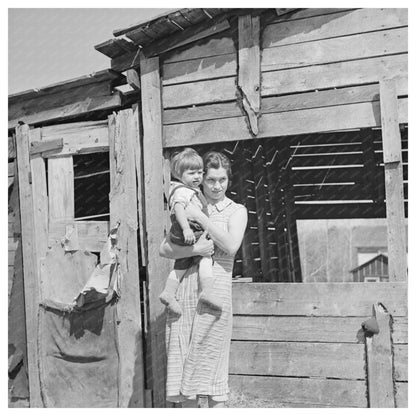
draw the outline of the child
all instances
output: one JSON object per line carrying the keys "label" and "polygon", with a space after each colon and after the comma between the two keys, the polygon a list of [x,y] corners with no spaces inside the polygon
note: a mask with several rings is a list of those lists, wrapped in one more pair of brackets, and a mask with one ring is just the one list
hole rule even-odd
{"label": "child", "polygon": [[[199,154],[192,148],[185,148],[184,150],[174,155],[171,161],[171,174],[178,181],[171,181],[169,201],[172,225],[169,233],[172,243],[180,245],[193,245],[202,234],[203,230],[198,223],[188,220],[184,209],[190,204],[201,209],[207,216],[207,203],[199,187],[202,181],[203,173],[203,161]],[[171,311],[178,315],[182,313],[181,308],[175,297],[180,280],[188,269],[194,264],[199,264],[199,281],[201,292],[199,300],[218,310],[222,309],[221,301],[214,295],[212,286],[213,280],[212,257],[192,257],[175,260],[174,268],[169,274],[164,290],[159,298]]]}

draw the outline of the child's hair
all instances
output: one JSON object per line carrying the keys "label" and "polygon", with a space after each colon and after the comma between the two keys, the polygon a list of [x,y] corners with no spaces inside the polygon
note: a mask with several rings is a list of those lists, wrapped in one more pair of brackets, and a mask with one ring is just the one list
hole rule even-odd
{"label": "child's hair", "polygon": [[174,153],[174,154],[171,160],[171,173],[174,178],[180,180],[185,170],[190,169],[203,169],[204,165],[202,157],[192,148],[186,148],[181,151]]}
{"label": "child's hair", "polygon": [[220,152],[215,151],[211,151],[203,154],[204,169],[206,173],[208,169],[212,168],[216,169],[223,168],[226,170],[227,176],[229,181],[231,181],[231,177],[232,173],[231,168],[231,163],[227,156]]}

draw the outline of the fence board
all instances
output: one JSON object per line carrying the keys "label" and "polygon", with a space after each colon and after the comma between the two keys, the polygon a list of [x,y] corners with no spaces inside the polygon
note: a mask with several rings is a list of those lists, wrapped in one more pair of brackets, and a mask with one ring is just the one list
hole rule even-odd
{"label": "fence board", "polygon": [[230,54],[215,56],[199,58],[191,60],[165,64],[162,69],[163,85],[169,85],[203,80],[231,76],[235,76],[237,72],[237,57],[235,53]]}
{"label": "fence board", "polygon": [[366,386],[364,381],[352,380],[334,380],[311,378],[274,377],[258,376],[250,376],[230,375],[230,384],[232,391],[237,393],[241,392],[248,399],[254,400],[259,399],[261,404],[265,401],[273,401],[278,408],[281,405],[292,407],[296,406],[305,407],[317,406],[318,407],[367,407],[366,390]]}
{"label": "fence board", "polygon": [[272,315],[279,316],[285,315],[302,316],[372,316],[372,303],[381,302],[393,316],[407,316],[407,285],[403,283],[272,283],[249,283],[242,285],[234,285],[233,290],[233,314],[240,314]]}
{"label": "fence board", "polygon": [[408,16],[407,9],[372,9],[367,8],[363,9],[342,11],[335,13],[311,17],[307,19],[283,21],[266,26],[263,36],[262,48],[281,46],[290,44],[348,35],[404,26],[408,25]]}
{"label": "fence board", "polygon": [[[309,109],[279,113],[265,114],[260,118],[258,138],[303,134],[357,128],[376,127],[380,125],[380,106],[376,103],[362,103]],[[184,146],[190,143],[198,144],[252,139],[245,117],[234,117],[231,118],[179,124],[164,126],[163,132],[164,138],[164,147]],[[399,107],[399,122],[407,122],[407,99],[401,99]]]}
{"label": "fence board", "polygon": [[267,96],[320,89],[339,87],[377,82],[381,79],[386,78],[396,78],[402,80],[397,87],[398,95],[407,95],[408,54],[400,54],[398,55],[380,57],[343,62],[277,71],[267,72],[262,74],[262,80],[261,93],[262,97]]}
{"label": "fence board", "polygon": [[354,60],[401,53],[405,53],[409,50],[407,42],[408,32],[407,28],[398,28],[378,32],[364,33],[337,38],[309,42],[272,48],[267,48],[263,50],[261,66],[261,71],[264,72],[315,65]]}
{"label": "fence board", "polygon": [[139,254],[137,232],[138,227],[137,210],[137,195],[135,157],[135,151],[137,136],[136,126],[132,109],[122,110],[116,115],[110,116],[109,122],[112,126],[110,130],[111,134],[109,138],[111,143],[110,166],[112,179],[110,197],[110,228],[120,224],[117,239],[117,245],[119,249],[119,262],[123,277],[120,289],[122,295],[117,304],[117,314],[119,321],[117,329],[120,364],[119,385],[119,407],[144,407],[144,371],[141,314],[139,270]]}
{"label": "fence board", "polygon": [[393,352],[394,374],[395,381],[408,381],[408,345],[406,344],[402,345],[398,344],[393,346]]}
{"label": "fence board", "polygon": [[395,398],[396,402],[396,407],[401,408],[407,408],[408,406],[408,383],[406,382],[396,382],[395,384],[396,390],[396,394]]}
{"label": "fence board", "polygon": [[313,343],[281,342],[267,342],[233,341],[231,345],[230,362],[230,374],[255,375],[292,376],[313,377],[331,377],[343,379],[365,380],[364,363],[364,346],[357,344]]}
{"label": "fence board", "polygon": [[282,341],[291,342],[295,341],[304,342],[328,342],[363,343],[363,338],[360,330],[364,317],[298,317],[276,316],[251,316],[237,315],[233,317],[233,340],[256,341]]}

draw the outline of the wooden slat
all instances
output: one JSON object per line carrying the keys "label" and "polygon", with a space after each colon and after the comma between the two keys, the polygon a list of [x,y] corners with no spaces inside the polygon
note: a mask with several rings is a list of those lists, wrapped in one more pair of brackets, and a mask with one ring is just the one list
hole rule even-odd
{"label": "wooden slat", "polygon": [[263,35],[262,48],[281,46],[291,44],[354,34],[404,26],[408,25],[408,14],[407,9],[381,9],[363,8],[365,9],[351,10],[335,13],[311,17],[306,20],[283,21],[269,25],[265,28]]}
{"label": "wooden slat", "polygon": [[395,407],[394,398],[393,371],[393,360],[391,344],[390,321],[390,314],[379,302],[373,305],[373,316],[376,320],[379,328],[379,333],[366,338],[366,354],[368,385],[368,389],[369,403],[370,407],[385,408],[390,408]]}
{"label": "wooden slat", "polygon": [[110,228],[120,224],[116,243],[119,249],[119,260],[121,271],[123,277],[120,288],[121,296],[117,304],[117,314],[119,321],[117,328],[120,364],[119,381],[119,407],[144,407],[144,371],[140,295],[140,290],[137,230],[138,226],[137,215],[137,195],[135,155],[137,136],[137,126],[132,108],[121,111],[115,115],[110,116],[109,122],[112,126],[109,138],[111,143],[110,164],[113,179],[111,184],[110,199]]}
{"label": "wooden slat", "polygon": [[48,121],[57,121],[99,110],[107,110],[122,105],[121,94],[117,91],[111,91],[110,84],[107,80],[106,82],[77,87],[71,90],[53,94],[41,95],[35,98],[11,104],[9,108],[9,128],[15,127],[19,121],[24,121],[25,123],[32,124]]}
{"label": "wooden slat", "polygon": [[254,283],[241,285],[234,285],[233,290],[233,314],[240,314],[272,315],[317,316],[371,316],[373,303],[382,302],[393,316],[407,316],[407,285],[403,283],[380,283],[376,285],[371,283]]}
{"label": "wooden slat", "polygon": [[357,344],[278,342],[267,342],[233,341],[231,345],[229,374],[279,376],[294,377],[298,376],[307,377],[326,377],[344,379],[365,380],[364,364],[365,360],[364,353],[364,346]]}
{"label": "wooden slat", "polygon": [[408,345],[394,345],[393,351],[394,357],[393,356],[394,370],[394,377],[396,381],[408,381]]}
{"label": "wooden slat", "polygon": [[[320,65],[310,67],[268,72],[262,74],[262,97],[266,96],[319,89],[348,86],[359,84],[379,82],[380,79],[387,78],[393,78],[406,79],[408,71],[407,65],[408,59],[407,54],[400,54],[398,55],[372,58],[352,61]],[[397,87],[398,95],[407,95],[407,80]]]}
{"label": "wooden slat", "polygon": [[204,58],[221,55],[234,54],[236,50],[234,42],[229,32],[223,32],[222,34],[218,34],[206,39],[200,41],[181,50],[176,50],[166,54],[163,58],[163,64],[196,59],[200,58]]}
{"label": "wooden slat", "polygon": [[401,137],[399,127],[399,121],[400,123],[397,94],[394,80],[384,80],[380,82],[380,97],[383,151],[383,159],[385,163],[385,179],[388,240],[389,266],[389,281],[404,281],[407,277],[407,268],[406,239],[404,219],[403,175],[402,166]]}
{"label": "wooden slat", "polygon": [[49,244],[51,244],[55,241],[62,241],[66,233],[67,227],[72,227],[74,231],[71,235],[71,249],[76,250],[84,250],[92,252],[100,252],[107,241],[109,229],[109,225],[108,221],[50,221],[49,226]]}
{"label": "wooden slat", "polygon": [[280,16],[273,20],[273,22],[288,21],[295,21],[301,19],[310,19],[311,17],[331,14],[338,13],[344,11],[355,10],[351,8],[306,8],[304,9],[299,9],[292,13],[287,16],[286,15]]}
{"label": "wooden slat", "polygon": [[191,82],[224,77],[235,76],[237,73],[237,58],[235,53],[223,55],[200,58],[181,62],[170,63],[163,65],[163,86],[180,83]]}
{"label": "wooden slat", "polygon": [[72,156],[64,156],[57,158],[52,158],[48,159],[48,185],[49,207],[49,220],[73,220],[74,216],[74,184],[73,161]]}
{"label": "wooden slat", "polygon": [[408,406],[408,383],[406,382],[396,382],[395,384],[396,390],[396,394],[395,398],[396,402],[396,407],[401,408],[407,408]]}
{"label": "wooden slat", "polygon": [[38,301],[39,303],[38,292],[37,265],[35,251],[35,227],[33,213],[33,201],[32,188],[29,179],[30,170],[29,151],[29,127],[26,125],[16,127],[16,148],[18,168],[20,211],[22,227],[22,244],[23,254],[24,276],[25,307],[26,317],[27,355],[28,374],[29,378],[30,407],[43,407],[40,389],[38,358]]}
{"label": "wooden slat", "polygon": [[[364,103],[309,109],[279,113],[266,114],[260,117],[258,138],[303,134],[357,128],[376,127],[380,125],[380,107],[376,103]],[[250,140],[252,137],[248,130],[244,117],[234,117],[225,119],[170,125],[163,127],[164,147],[184,146],[190,143],[196,144],[211,143],[222,141]],[[407,122],[407,99],[400,99],[399,104],[399,122]]]}
{"label": "wooden slat", "polygon": [[[261,108],[262,114],[274,113],[335,105],[379,101],[379,84],[366,85],[348,88],[311,92],[274,97],[266,97],[262,99]],[[174,109],[168,109],[164,111],[163,118],[164,125],[198,121],[242,116],[244,114],[240,106],[235,102],[222,103]]]}
{"label": "wooden slat", "polygon": [[165,108],[182,107],[191,105],[227,101],[233,101],[236,97],[236,92],[235,77],[230,77],[213,80],[209,80],[192,83],[166,86],[163,89],[163,107]]}
{"label": "wooden slat", "polygon": [[360,331],[364,317],[297,317],[275,316],[253,316],[237,315],[233,317],[233,332],[232,339],[244,341],[281,341],[292,342],[296,341],[301,342],[328,342],[363,343],[364,339]]}
{"label": "wooden slat", "polygon": [[133,115],[136,126],[135,159],[135,165],[137,181],[137,189],[138,219],[140,242],[140,253],[143,267],[147,265],[146,227],[145,217],[144,188],[144,178],[143,155],[141,131],[142,131],[141,127],[140,110],[137,104],[133,106]]}
{"label": "wooden slat", "polygon": [[258,115],[260,108],[260,17],[248,14],[242,16],[238,16],[238,81],[238,85],[242,98],[242,105],[248,117],[248,122],[251,132],[256,136],[258,132]]}
{"label": "wooden slat", "polygon": [[156,56],[174,49],[213,35],[229,29],[230,25],[227,20],[222,20],[215,22],[210,20],[200,24],[192,26],[182,31],[178,31],[169,36],[159,39],[142,49],[144,54],[148,58]]}
{"label": "wooden slat", "polygon": [[406,318],[401,318],[393,317],[393,331],[392,338],[393,344],[407,344],[408,342],[408,319]]}
{"label": "wooden slat", "polygon": [[262,55],[261,70],[264,72],[315,65],[354,60],[386,55],[402,53],[406,53],[408,50],[407,38],[408,34],[407,28],[397,28],[378,32],[374,32],[322,40],[264,49]]}
{"label": "wooden slat", "polygon": [[66,155],[91,153],[108,151],[108,121],[99,121],[97,122],[70,123],[47,127],[42,127],[42,140],[47,141],[54,141],[59,139],[63,139],[63,149],[42,153],[42,157],[58,157]]}
{"label": "wooden slat", "polygon": [[242,394],[249,402],[258,400],[260,406],[264,407],[264,403],[270,402],[275,405],[269,407],[298,407],[310,407],[314,406],[321,407],[356,407],[360,408],[367,407],[366,390],[366,386],[364,381],[352,380],[334,380],[314,378],[304,378],[253,376],[230,375],[230,386],[235,395]]}
{"label": "wooden slat", "polygon": [[159,257],[159,246],[164,237],[165,232],[163,219],[165,215],[164,211],[163,190],[162,137],[162,113],[159,66],[159,58],[147,59],[141,56],[140,66],[141,70],[142,101],[143,139],[143,158],[146,224],[148,258],[147,273],[149,293],[149,339],[147,345],[151,352],[150,366],[152,375],[153,407],[165,407],[165,372],[166,364],[164,359],[165,353],[164,333],[165,329],[164,308],[158,299],[171,266],[169,261]]}

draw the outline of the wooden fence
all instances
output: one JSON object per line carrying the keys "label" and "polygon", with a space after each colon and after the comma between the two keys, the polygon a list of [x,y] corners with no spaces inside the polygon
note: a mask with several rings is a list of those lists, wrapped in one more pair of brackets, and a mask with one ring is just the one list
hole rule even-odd
{"label": "wooden fence", "polygon": [[[292,284],[280,283],[234,283],[233,288],[233,306],[234,320],[230,364],[230,384],[234,395],[241,395],[250,400],[259,400],[267,407],[371,407],[407,407],[407,283],[331,283]],[[360,324],[373,315],[373,306],[381,303],[387,311],[389,325],[383,327],[382,318],[377,314],[380,332],[371,338],[366,336]],[[390,397],[388,402],[382,397]]]}

